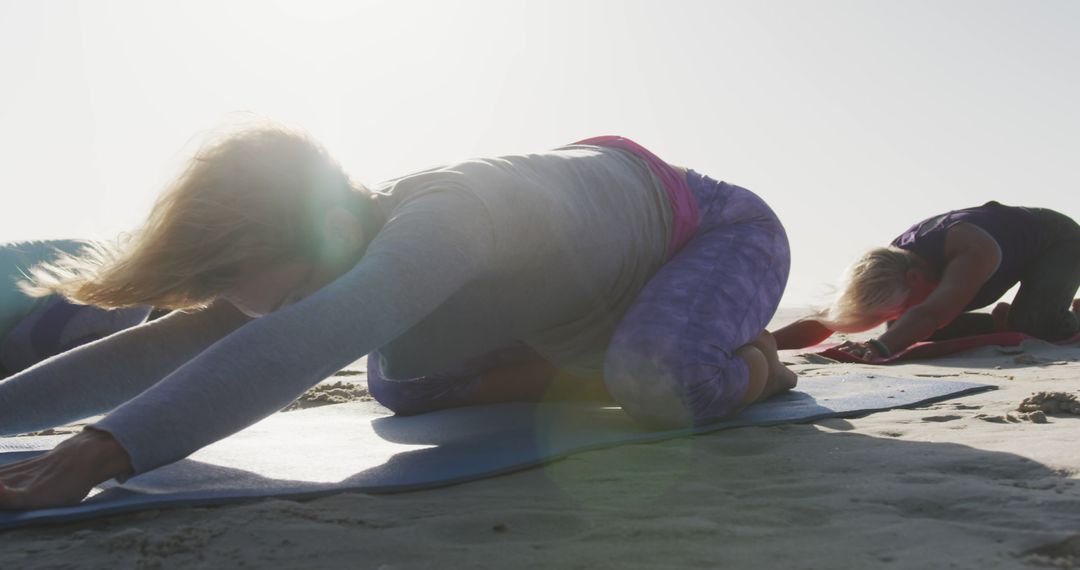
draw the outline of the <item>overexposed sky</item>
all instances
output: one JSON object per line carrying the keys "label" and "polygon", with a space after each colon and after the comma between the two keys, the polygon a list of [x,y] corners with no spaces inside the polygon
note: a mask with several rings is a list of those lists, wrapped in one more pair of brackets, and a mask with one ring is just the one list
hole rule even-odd
{"label": "overexposed sky", "polygon": [[672,162],[751,189],[768,200],[787,226],[793,249],[793,270],[784,306],[812,304],[854,256],[867,247],[884,244],[912,223],[932,214],[993,199],[1012,204],[1051,207],[1080,218],[1080,2],[1069,0],[745,0],[590,0],[276,1],[68,1],[0,0],[0,241],[62,237],[108,238],[137,226],[155,197],[205,132],[252,113],[306,128],[320,138],[358,180],[371,183],[422,168],[475,156],[542,150],[598,134],[623,134]]}

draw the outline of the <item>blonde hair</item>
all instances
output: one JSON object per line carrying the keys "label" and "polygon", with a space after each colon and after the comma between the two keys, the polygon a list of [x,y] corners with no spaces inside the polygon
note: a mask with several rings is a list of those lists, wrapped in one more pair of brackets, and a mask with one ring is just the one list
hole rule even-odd
{"label": "blonde hair", "polygon": [[914,253],[894,246],[871,249],[848,268],[841,289],[829,307],[824,311],[821,320],[833,330],[843,332],[859,332],[873,327],[899,314],[910,291],[907,281],[907,271],[920,267],[923,263]]}
{"label": "blonde hair", "polygon": [[127,239],[111,245],[87,244],[78,255],[68,255],[30,270],[29,279],[19,285],[30,295],[43,296],[57,292],[73,302],[111,308],[148,305],[170,309],[194,309],[204,307],[226,291],[245,269],[269,262],[317,256],[321,245],[320,218],[327,207],[352,200],[368,191],[354,184],[324,149],[306,135],[283,127],[263,125],[220,136],[199,149],[176,180],[160,195],[143,227]]}

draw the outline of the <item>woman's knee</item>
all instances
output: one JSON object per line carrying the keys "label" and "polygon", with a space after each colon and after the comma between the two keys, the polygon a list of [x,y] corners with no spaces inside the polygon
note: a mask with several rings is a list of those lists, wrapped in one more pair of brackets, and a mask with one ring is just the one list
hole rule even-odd
{"label": "woman's knee", "polygon": [[437,395],[431,393],[430,386],[419,386],[413,381],[406,381],[402,382],[381,380],[372,382],[369,378],[368,390],[370,394],[377,402],[397,415],[407,416],[419,414],[451,406],[440,406],[441,402]]}
{"label": "woman's knee", "polygon": [[1050,312],[1044,312],[1017,310],[1014,307],[1009,316],[1009,325],[1010,329],[1027,334],[1040,339],[1053,342],[1069,338],[1080,331],[1080,321],[1075,313],[1070,310],[1065,310]]}
{"label": "woman's knee", "polygon": [[443,377],[437,376],[399,379],[385,374],[386,363],[378,354],[374,353],[368,356],[368,389],[371,396],[382,405],[398,415],[414,415],[437,410],[468,405],[479,381],[479,377]]}
{"label": "woman's knee", "polygon": [[407,385],[409,381],[401,381],[389,380],[385,372],[386,366],[379,354],[373,353],[367,358],[367,381],[369,394],[379,403],[396,414],[409,415],[417,413],[424,403],[424,398],[419,398],[415,388],[410,389]]}

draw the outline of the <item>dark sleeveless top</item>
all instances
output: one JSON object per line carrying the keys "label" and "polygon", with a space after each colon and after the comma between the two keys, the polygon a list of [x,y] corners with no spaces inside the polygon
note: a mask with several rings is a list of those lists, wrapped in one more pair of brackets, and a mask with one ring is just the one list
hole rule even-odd
{"label": "dark sleeveless top", "polygon": [[947,212],[919,222],[894,239],[891,245],[914,252],[922,258],[940,275],[945,266],[944,251],[946,232],[958,223],[969,223],[983,230],[997,242],[1003,255],[999,266],[964,310],[968,311],[987,306],[1001,298],[1009,289],[1025,277],[1028,269],[1039,256],[1044,246],[1039,224],[1029,208],[1004,206],[994,200],[981,206]]}

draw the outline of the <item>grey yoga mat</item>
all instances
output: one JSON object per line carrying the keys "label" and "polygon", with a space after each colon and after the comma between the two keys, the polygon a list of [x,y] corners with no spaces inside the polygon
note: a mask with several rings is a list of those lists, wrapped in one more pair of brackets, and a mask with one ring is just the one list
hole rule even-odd
{"label": "grey yoga mat", "polygon": [[[0,512],[0,528],[83,519],[153,508],[218,504],[264,497],[311,497],[345,491],[388,493],[444,486],[534,467],[578,452],[630,443],[651,442],[730,428],[806,422],[832,417],[850,417],[893,408],[912,407],[994,388],[987,385],[953,381],[907,379],[865,374],[803,378],[797,390],[752,406],[734,420],[694,429],[650,432],[633,423],[617,406],[592,403],[507,404],[449,410],[411,417],[395,417],[373,402],[359,402],[276,414],[233,436],[198,451],[189,458],[117,484],[109,481],[82,503],[73,507]],[[0,438],[0,464],[31,457],[53,447],[66,436]]]}

